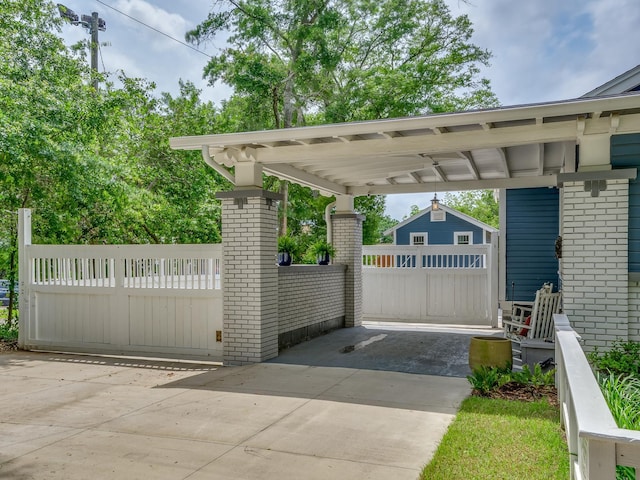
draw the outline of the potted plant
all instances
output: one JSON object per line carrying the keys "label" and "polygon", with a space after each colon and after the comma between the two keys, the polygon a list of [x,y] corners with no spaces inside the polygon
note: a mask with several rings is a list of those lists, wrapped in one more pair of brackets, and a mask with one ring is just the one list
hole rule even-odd
{"label": "potted plant", "polygon": [[288,236],[282,236],[278,238],[278,265],[283,266],[290,266],[296,251],[297,251],[297,244],[296,240],[292,237]]}
{"label": "potted plant", "polygon": [[328,265],[330,261],[331,257],[335,256],[335,248],[330,244],[324,240],[319,240],[310,247],[311,254],[316,256],[316,258],[318,265]]}

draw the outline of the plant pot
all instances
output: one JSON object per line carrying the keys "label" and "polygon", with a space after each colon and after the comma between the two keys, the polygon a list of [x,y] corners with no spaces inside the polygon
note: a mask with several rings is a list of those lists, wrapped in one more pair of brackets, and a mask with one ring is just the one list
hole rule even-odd
{"label": "plant pot", "polygon": [[323,253],[325,254],[318,254],[317,257],[317,264],[320,265],[328,265],[330,261],[330,255],[327,253]]}
{"label": "plant pot", "polygon": [[473,371],[483,366],[488,367],[507,368],[512,369],[512,349],[511,340],[505,338],[488,336],[480,336],[478,337],[472,337],[469,350],[469,365],[472,371]]}
{"label": "plant pot", "polygon": [[292,262],[292,258],[290,254],[287,252],[279,252],[277,255],[277,259],[279,267],[280,266],[290,266]]}

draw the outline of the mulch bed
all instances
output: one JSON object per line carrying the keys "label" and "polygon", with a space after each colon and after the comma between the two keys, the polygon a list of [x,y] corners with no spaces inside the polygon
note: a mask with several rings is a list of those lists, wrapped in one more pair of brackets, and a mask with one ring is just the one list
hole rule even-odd
{"label": "mulch bed", "polygon": [[0,353],[14,351],[18,349],[17,346],[17,340],[12,340],[0,339]]}
{"label": "mulch bed", "polygon": [[491,391],[484,395],[474,389],[473,395],[499,399],[525,401],[529,402],[543,399],[547,399],[550,405],[558,406],[557,390],[555,386],[548,385],[542,386],[524,385],[510,382],[497,389]]}

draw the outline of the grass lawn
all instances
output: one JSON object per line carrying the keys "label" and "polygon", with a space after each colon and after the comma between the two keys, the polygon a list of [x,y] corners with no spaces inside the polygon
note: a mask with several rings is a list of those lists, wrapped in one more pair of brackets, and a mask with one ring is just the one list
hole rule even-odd
{"label": "grass lawn", "polygon": [[485,479],[532,480],[569,479],[569,459],[568,450],[559,421],[559,410],[545,400],[526,402],[475,397],[469,397],[462,404],[459,412],[445,435],[432,460],[423,470],[421,478],[425,480]]}

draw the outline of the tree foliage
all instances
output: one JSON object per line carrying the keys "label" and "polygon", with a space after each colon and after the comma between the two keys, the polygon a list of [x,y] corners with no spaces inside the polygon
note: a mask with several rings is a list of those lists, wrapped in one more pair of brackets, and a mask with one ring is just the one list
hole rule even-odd
{"label": "tree foliage", "polygon": [[472,191],[458,192],[454,194],[450,193],[445,194],[443,203],[447,206],[455,209],[487,224],[495,228],[499,228],[499,204],[497,201],[493,190],[478,190]]}
{"label": "tree foliage", "polygon": [[202,162],[197,152],[184,153],[171,150],[168,141],[171,135],[210,133],[219,116],[212,104],[200,102],[200,93],[192,84],[184,83],[178,96],[154,96],[154,86],[144,80],[128,78],[122,73],[117,89],[111,82],[97,92],[92,86],[92,75],[83,57],[65,46],[59,35],[60,21],[54,5],[47,0],[9,1],[0,3],[0,108],[0,215],[0,278],[8,278],[12,287],[17,276],[16,214],[18,208],[33,208],[34,243],[84,243],[215,242],[220,240],[219,204],[214,198],[215,191],[228,187],[227,182]]}
{"label": "tree foliage", "polygon": [[208,18],[186,35],[187,40],[196,43],[205,42],[224,32],[230,32],[229,46],[211,60],[205,69],[205,76],[213,83],[220,80],[233,87],[237,95],[250,97],[264,106],[270,105],[274,114],[269,129],[303,125],[308,112],[320,112],[323,122],[341,122],[460,110],[498,104],[486,79],[479,77],[479,67],[488,64],[490,53],[471,43],[472,27],[467,16],[453,17],[443,0],[392,0],[380,1],[356,0],[218,0]]}
{"label": "tree foliage", "polygon": [[[479,67],[487,64],[491,54],[471,43],[472,27],[467,16],[453,17],[443,0],[217,0],[209,16],[185,36],[189,42],[202,43],[228,33],[228,46],[210,60],[204,72],[211,84],[221,81],[233,87],[235,94],[223,107],[222,114],[227,128],[236,131],[293,127],[307,124],[366,120],[492,106],[498,104],[487,81],[479,76]],[[381,239],[380,224],[384,210],[384,197],[357,199],[356,209],[367,216],[363,229],[365,243],[376,243]],[[312,223],[322,231],[323,220],[297,219],[301,204],[313,205],[317,202],[309,190],[291,186],[289,210],[286,214],[287,223],[294,232]]]}

